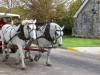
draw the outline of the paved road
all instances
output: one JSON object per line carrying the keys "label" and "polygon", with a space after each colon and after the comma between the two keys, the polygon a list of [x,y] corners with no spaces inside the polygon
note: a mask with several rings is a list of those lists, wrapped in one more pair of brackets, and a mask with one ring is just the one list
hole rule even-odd
{"label": "paved road", "polygon": [[11,54],[10,58],[9,58],[8,62],[4,63],[2,61],[2,56],[0,53],[0,75],[100,75],[100,56],[98,56],[86,53],[79,53],[71,51],[66,50],[56,49],[57,50],[52,50],[51,56],[51,60],[53,64],[53,65],[54,66],[50,67],[45,66],[46,54],[47,53],[44,53],[42,58],[41,58],[39,62],[30,62],[27,60],[25,60],[25,62],[27,67],[28,68],[24,71],[20,69],[20,65],[15,65],[15,58],[16,54]]}

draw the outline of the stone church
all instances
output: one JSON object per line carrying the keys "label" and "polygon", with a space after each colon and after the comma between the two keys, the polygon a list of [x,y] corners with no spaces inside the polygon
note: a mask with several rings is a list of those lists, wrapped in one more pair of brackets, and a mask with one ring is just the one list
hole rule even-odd
{"label": "stone church", "polygon": [[74,25],[72,29],[72,36],[88,37],[95,38],[100,38],[100,0],[83,0],[83,3],[82,4],[73,17],[74,17]]}

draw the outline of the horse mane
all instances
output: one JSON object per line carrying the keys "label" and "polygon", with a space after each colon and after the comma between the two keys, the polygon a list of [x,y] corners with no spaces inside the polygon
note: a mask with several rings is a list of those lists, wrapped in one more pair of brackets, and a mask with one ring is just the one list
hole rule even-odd
{"label": "horse mane", "polygon": [[35,20],[31,19],[32,20],[24,20],[20,23],[23,25],[26,25],[28,23],[36,23],[36,18]]}
{"label": "horse mane", "polygon": [[20,23],[23,25],[26,25],[28,23],[33,23],[33,20],[24,20]]}
{"label": "horse mane", "polygon": [[56,24],[58,23],[52,22],[49,24],[54,26],[55,24],[55,26],[60,27],[60,25]]}

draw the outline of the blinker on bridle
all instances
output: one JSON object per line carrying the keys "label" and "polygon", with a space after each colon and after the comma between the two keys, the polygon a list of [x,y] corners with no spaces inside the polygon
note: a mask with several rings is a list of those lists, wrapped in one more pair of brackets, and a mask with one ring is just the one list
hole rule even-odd
{"label": "blinker on bridle", "polygon": [[[57,30],[57,27],[55,25],[55,30],[56,28],[55,33],[55,38],[56,40],[61,37],[62,37],[61,32],[62,32],[61,28],[60,30]],[[56,35],[58,35],[57,32],[58,31],[60,31],[60,34],[57,38]]]}
{"label": "blinker on bridle", "polygon": [[[31,31],[33,31],[33,30],[37,30],[33,27],[33,29],[29,31],[29,29],[28,29],[28,34],[31,33]],[[34,24],[34,23],[28,23],[28,25],[30,24]],[[28,38],[30,38],[30,35],[28,35]],[[29,26],[28,26],[29,27]]]}

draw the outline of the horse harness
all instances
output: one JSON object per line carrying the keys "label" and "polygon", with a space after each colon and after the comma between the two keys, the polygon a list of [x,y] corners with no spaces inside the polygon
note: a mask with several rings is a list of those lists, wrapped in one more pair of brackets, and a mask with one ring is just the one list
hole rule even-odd
{"label": "horse harness", "polygon": [[[52,46],[53,45],[57,43],[57,39],[60,37],[61,37],[61,31],[63,30],[55,30],[55,37],[51,37],[50,34],[50,24],[49,22],[46,26],[45,30],[43,34],[43,36],[42,34],[39,38],[38,36],[37,39],[42,38],[44,38],[50,42],[51,42]],[[56,31],[60,31],[60,36],[58,37],[56,39],[56,34],[57,36]],[[58,29],[56,27],[55,25],[55,29]]]}

